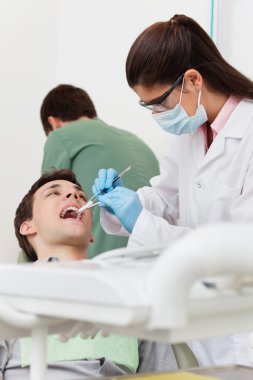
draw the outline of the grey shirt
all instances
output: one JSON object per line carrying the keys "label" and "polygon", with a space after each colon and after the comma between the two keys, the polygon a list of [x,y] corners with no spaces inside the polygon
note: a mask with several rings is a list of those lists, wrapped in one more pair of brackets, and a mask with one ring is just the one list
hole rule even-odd
{"label": "grey shirt", "polygon": [[[66,380],[79,380],[92,377],[113,376],[125,375],[130,373],[128,369],[118,365],[111,361],[105,358],[100,358],[96,360],[82,360],[48,363],[47,380],[63,379]],[[140,363],[137,372],[148,372],[167,371],[177,369],[177,365],[173,350],[169,344],[159,343],[144,341],[139,341],[139,353]],[[10,342],[4,341],[0,341],[0,372],[3,380],[25,380],[29,379],[29,367],[21,367],[21,357],[19,340],[15,340]]]}

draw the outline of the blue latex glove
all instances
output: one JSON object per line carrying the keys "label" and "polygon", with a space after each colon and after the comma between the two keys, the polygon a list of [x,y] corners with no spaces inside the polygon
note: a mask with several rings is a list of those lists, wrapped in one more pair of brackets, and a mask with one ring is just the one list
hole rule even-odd
{"label": "blue latex glove", "polygon": [[127,188],[118,186],[114,189],[102,195],[99,195],[98,198],[101,207],[105,207],[108,211],[115,215],[128,232],[131,233],[138,218],[143,208],[138,196],[137,193]]}
{"label": "blue latex glove", "polygon": [[115,184],[112,184],[113,180],[118,176],[118,172],[115,169],[112,168],[108,169],[100,169],[98,173],[98,177],[96,178],[92,187],[92,191],[94,195],[100,191],[103,192],[101,193],[107,192],[112,190],[118,186],[124,186],[123,180],[121,179],[117,180]]}

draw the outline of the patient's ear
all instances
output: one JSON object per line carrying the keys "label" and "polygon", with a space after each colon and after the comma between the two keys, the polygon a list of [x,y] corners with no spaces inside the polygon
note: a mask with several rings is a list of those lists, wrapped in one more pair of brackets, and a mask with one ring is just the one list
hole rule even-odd
{"label": "patient's ear", "polygon": [[93,235],[91,233],[90,239],[90,243],[94,243],[95,240]]}
{"label": "patient's ear", "polygon": [[31,235],[36,233],[36,230],[32,222],[30,221],[25,221],[21,224],[20,229],[20,234],[26,236]]}
{"label": "patient's ear", "polygon": [[56,117],[52,116],[49,116],[48,118],[48,122],[52,128],[53,131],[63,126],[64,124],[64,122],[60,119]]}

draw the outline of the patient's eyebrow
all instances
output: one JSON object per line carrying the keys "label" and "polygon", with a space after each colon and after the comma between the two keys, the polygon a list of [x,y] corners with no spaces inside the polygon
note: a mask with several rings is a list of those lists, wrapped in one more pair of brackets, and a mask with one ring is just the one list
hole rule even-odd
{"label": "patient's eyebrow", "polygon": [[[58,189],[62,187],[62,185],[58,184],[53,184],[49,186],[45,189],[44,188],[43,194],[49,190],[53,189],[58,188]],[[76,184],[73,184],[73,188],[83,193],[87,201],[87,196],[86,192],[82,189],[82,187]]]}
{"label": "patient's eyebrow", "polygon": [[50,189],[59,188],[61,187],[60,184],[53,184],[45,188],[43,192],[44,192]]}
{"label": "patient's eyebrow", "polygon": [[53,184],[44,189],[43,193],[47,191],[48,190],[61,187],[59,184]]}

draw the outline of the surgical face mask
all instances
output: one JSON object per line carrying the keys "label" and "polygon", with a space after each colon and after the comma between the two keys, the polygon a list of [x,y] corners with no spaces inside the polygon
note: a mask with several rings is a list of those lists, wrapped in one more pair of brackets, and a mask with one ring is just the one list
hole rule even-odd
{"label": "surgical face mask", "polygon": [[198,128],[208,120],[206,112],[202,104],[200,104],[201,91],[199,91],[198,98],[198,104],[196,112],[194,116],[189,116],[184,109],[181,104],[182,93],[183,89],[183,82],[179,102],[173,109],[159,113],[152,114],[155,121],[160,125],[163,130],[172,134],[179,135],[188,133],[192,132]]}

